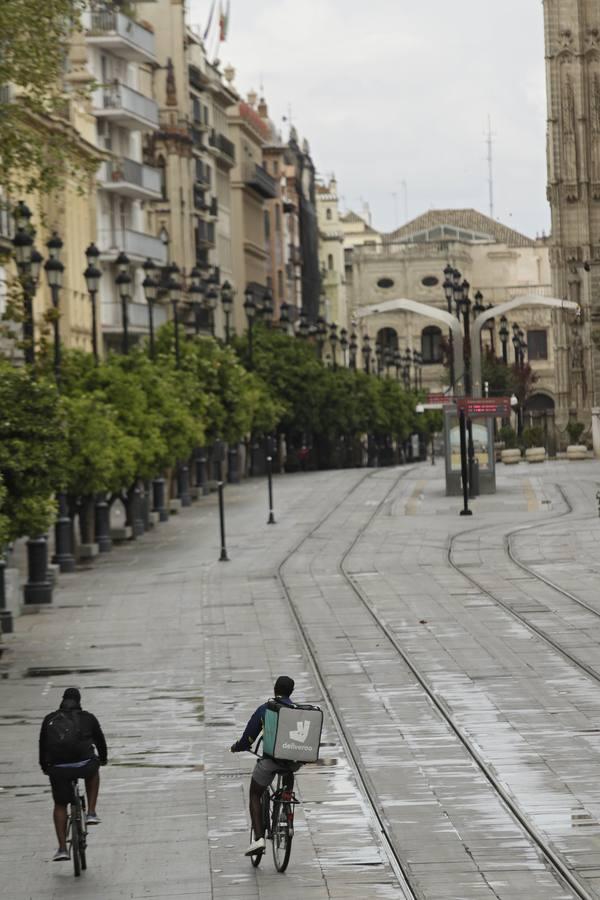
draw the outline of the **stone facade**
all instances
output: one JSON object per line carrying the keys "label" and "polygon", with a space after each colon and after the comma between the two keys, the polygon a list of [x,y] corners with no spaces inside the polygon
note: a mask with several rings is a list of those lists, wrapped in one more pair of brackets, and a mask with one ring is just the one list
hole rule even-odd
{"label": "stone facade", "polygon": [[316,184],[316,198],[320,240],[319,247],[323,294],[325,298],[326,309],[322,311],[328,321],[337,323],[339,329],[344,328],[348,330],[349,326],[347,306],[344,247],[345,234],[340,221],[339,202],[336,179],[332,177],[327,184]]}
{"label": "stone facade", "polygon": [[600,6],[596,0],[544,0],[548,109],[548,195],[552,216],[551,262],[553,289],[556,297],[568,298],[581,304],[582,315],[557,318],[556,363],[557,398],[557,419],[563,423],[569,418],[577,418],[589,424],[591,409],[600,403]]}

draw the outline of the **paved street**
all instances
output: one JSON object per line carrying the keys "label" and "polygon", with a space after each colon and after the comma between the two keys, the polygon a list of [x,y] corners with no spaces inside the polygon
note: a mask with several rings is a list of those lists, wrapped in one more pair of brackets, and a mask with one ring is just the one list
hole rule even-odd
{"label": "paved street", "polygon": [[[388,859],[378,825],[329,711],[334,707],[417,897],[557,900],[576,896],[548,864],[416,679],[411,663],[535,829],[593,896],[600,896],[600,792],[598,785],[600,710],[598,683],[512,614],[517,611],[599,673],[600,620],[517,566],[519,561],[600,610],[594,583],[600,568],[600,527],[595,500],[600,464],[589,461],[500,469],[498,495],[475,499],[471,521],[458,517],[459,499],[444,497],[441,466],[331,472],[276,478],[276,526],[267,526],[266,484],[255,481],[226,488],[229,563],[219,563],[215,497],[205,498],[137,543],[117,548],[91,569],[62,578],[53,609],[19,619],[3,658],[7,678],[0,682],[0,811],[5,837],[0,848],[2,898],[240,898],[404,898]],[[274,676],[285,671],[297,678],[297,696],[325,705],[326,719],[321,764],[300,772],[296,834],[289,871],[278,876],[268,855],[256,872],[242,854],[248,839],[247,793],[252,757],[227,753],[255,706],[269,694]],[[90,836],[89,870],[76,882],[70,865],[48,862],[55,848],[48,783],[37,767],[37,734],[42,716],[56,706],[65,685],[81,686],[85,706],[98,714],[107,735],[111,764],[101,772],[100,825]],[[295,621],[295,611],[328,693],[324,697]],[[509,540],[515,562],[506,555],[507,533],[529,526]],[[369,608],[386,624],[395,646],[377,624]]]}

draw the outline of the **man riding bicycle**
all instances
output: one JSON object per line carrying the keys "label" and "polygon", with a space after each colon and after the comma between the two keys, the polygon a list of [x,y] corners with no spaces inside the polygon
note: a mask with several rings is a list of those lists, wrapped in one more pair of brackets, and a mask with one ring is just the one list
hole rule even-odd
{"label": "man riding bicycle", "polygon": [[42,724],[39,739],[39,762],[43,772],[49,776],[55,805],[53,817],[59,846],[53,858],[55,862],[69,859],[66,843],[67,821],[67,807],[73,798],[72,782],[80,778],[85,780],[88,805],[86,820],[87,825],[97,825],[101,822],[95,811],[100,781],[98,769],[107,762],[107,746],[100,724],[94,715],[81,709],[81,697],[78,688],[68,688],[64,692],[62,701],[58,710],[46,716]]}
{"label": "man riding bicycle", "polygon": [[[270,785],[278,772],[284,773],[284,790],[292,791],[294,784],[294,773],[300,768],[301,763],[262,757],[257,762],[253,771],[250,787],[249,809],[254,835],[254,840],[245,853],[246,857],[265,850],[265,839],[261,808],[261,802],[264,792]],[[267,709],[268,700],[257,708],[248,722],[241,738],[230,747],[232,753],[250,750],[264,728],[265,713]],[[279,703],[286,706],[294,706],[290,698],[295,686],[294,679],[284,675],[278,677],[274,686],[274,696]]]}

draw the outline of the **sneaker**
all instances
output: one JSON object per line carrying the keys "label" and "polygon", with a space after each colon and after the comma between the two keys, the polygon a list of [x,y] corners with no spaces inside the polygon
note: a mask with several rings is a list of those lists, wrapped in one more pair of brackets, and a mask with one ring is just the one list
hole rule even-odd
{"label": "sneaker", "polygon": [[67,861],[70,859],[68,851],[65,849],[59,849],[55,853],[52,861]]}
{"label": "sneaker", "polygon": [[251,856],[265,851],[266,845],[264,837],[252,842],[249,847],[245,853],[245,856]]}
{"label": "sneaker", "polygon": [[96,813],[89,813],[89,811],[86,815],[86,823],[89,827],[89,825],[97,825],[101,823],[101,820]]}

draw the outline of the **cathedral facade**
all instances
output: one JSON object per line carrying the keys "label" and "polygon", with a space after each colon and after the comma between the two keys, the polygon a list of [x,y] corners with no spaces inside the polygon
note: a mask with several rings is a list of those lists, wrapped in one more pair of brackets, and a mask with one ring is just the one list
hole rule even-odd
{"label": "cathedral facade", "polygon": [[600,0],[544,0],[548,117],[547,146],[548,168],[548,196],[552,217],[551,263],[554,296],[574,300],[581,305],[581,316],[561,312],[556,316],[555,345],[557,421],[564,423],[570,418],[590,424],[592,413],[600,403]]}

